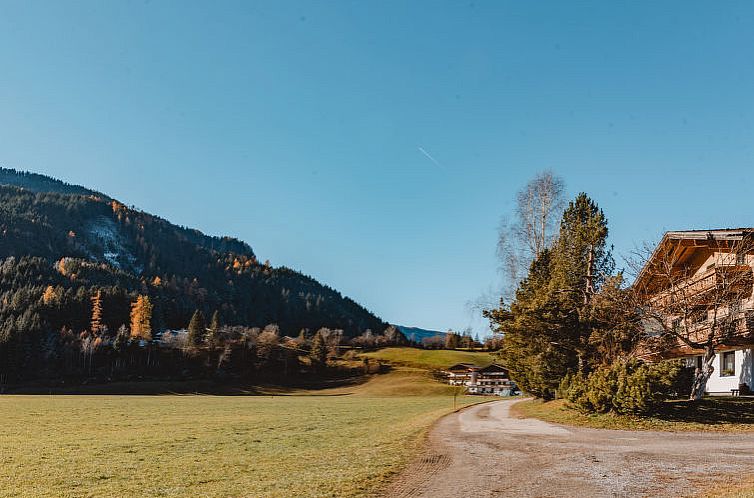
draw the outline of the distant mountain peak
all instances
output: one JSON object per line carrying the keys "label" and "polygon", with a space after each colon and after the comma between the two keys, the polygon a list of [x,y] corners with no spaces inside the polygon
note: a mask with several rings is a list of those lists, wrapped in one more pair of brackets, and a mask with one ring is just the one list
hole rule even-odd
{"label": "distant mountain peak", "polygon": [[399,325],[396,325],[400,332],[409,340],[415,342],[420,342],[426,338],[440,336],[445,336],[447,333],[434,330],[424,329],[416,327],[411,327]]}

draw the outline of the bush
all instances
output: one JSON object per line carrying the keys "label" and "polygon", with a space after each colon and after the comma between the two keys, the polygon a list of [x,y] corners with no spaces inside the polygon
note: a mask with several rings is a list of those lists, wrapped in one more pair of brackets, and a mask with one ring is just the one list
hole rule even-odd
{"label": "bush", "polygon": [[654,364],[646,364],[636,360],[628,360],[600,367],[587,376],[569,373],[560,384],[559,396],[567,400],[568,406],[586,413],[604,413],[613,412],[621,414],[639,414],[643,415],[651,413],[667,398],[677,393],[678,386],[683,370],[678,362],[662,362]]}

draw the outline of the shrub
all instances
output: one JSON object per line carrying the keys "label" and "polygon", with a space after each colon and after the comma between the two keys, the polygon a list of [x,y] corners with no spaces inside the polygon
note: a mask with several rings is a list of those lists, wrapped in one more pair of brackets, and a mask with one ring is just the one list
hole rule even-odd
{"label": "shrub", "polygon": [[665,397],[653,391],[657,383],[653,379],[653,375],[648,366],[643,364],[635,365],[625,363],[620,365],[617,382],[617,389],[612,403],[615,411],[619,413],[643,414],[651,412],[656,404],[662,401]]}
{"label": "shrub", "polygon": [[668,397],[677,393],[679,379],[683,370],[678,362],[662,362],[654,364],[646,364],[636,360],[628,360],[602,366],[586,376],[579,374],[568,374],[561,383],[558,395],[567,400],[569,407],[588,413],[650,414]]}

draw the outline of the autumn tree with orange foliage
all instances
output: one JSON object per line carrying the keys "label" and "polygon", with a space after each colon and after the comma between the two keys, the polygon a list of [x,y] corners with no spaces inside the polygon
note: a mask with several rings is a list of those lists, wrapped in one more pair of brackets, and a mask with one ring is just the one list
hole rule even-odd
{"label": "autumn tree with orange foliage", "polygon": [[55,288],[51,285],[48,285],[45,289],[42,298],[44,305],[48,305],[58,299],[58,295]]}
{"label": "autumn tree with orange foliage", "polygon": [[153,306],[148,296],[139,295],[136,301],[131,305],[131,332],[130,334],[131,338],[136,338],[146,340],[152,340],[151,322]]}

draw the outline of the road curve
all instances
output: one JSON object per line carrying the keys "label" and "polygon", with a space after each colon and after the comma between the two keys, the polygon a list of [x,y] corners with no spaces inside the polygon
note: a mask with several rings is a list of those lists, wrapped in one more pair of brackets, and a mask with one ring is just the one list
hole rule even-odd
{"label": "road curve", "polygon": [[470,407],[440,419],[430,431],[426,449],[412,464],[387,487],[383,495],[387,497],[420,497],[443,498],[506,496],[525,497],[607,497],[640,496],[663,497],[695,496],[713,489],[716,483],[754,483],[754,434],[624,431],[591,429],[560,426],[533,419],[511,418],[509,408],[516,400],[504,400]]}

